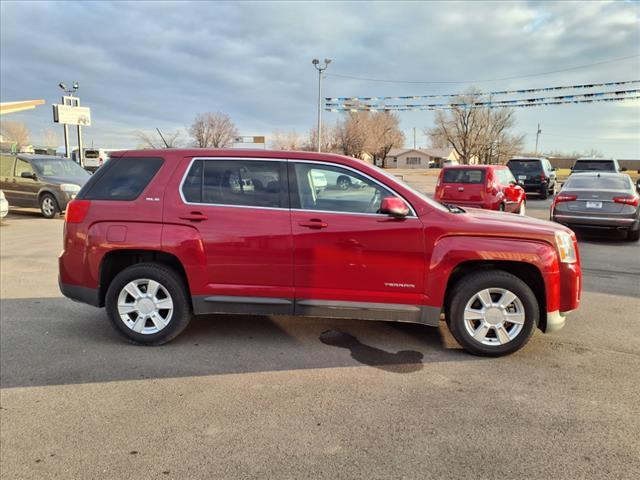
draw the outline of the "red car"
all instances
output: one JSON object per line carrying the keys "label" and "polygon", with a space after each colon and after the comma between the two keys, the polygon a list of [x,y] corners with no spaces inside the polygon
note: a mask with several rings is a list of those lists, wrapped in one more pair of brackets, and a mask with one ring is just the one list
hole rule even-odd
{"label": "red car", "polygon": [[[59,258],[59,285],[65,296],[105,309],[114,328],[133,343],[157,345],[173,339],[187,326],[193,314],[224,313],[331,317],[410,322],[438,327],[442,314],[457,341],[474,354],[503,355],[516,351],[526,343],[536,328],[549,332],[563,327],[566,313],[579,307],[581,277],[576,238],[570,229],[550,222],[483,211],[468,212],[435,202],[380,169],[355,159],[329,153],[231,150],[157,150],[117,152],[91,178],[66,209],[64,248]],[[351,187],[340,188],[325,179],[347,176]]]}
{"label": "red car", "polygon": [[461,206],[503,211],[525,215],[526,194],[524,190],[518,183],[508,167],[500,165],[471,165],[446,167],[441,170],[436,187],[435,198],[444,203],[449,203]]}

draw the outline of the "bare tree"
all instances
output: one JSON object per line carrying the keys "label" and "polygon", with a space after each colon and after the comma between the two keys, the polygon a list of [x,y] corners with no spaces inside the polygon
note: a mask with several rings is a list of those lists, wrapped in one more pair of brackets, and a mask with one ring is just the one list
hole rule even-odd
{"label": "bare tree", "polygon": [[15,143],[18,149],[25,146],[30,145],[30,132],[25,123],[14,121],[7,121],[3,120],[0,124],[0,132],[5,141],[7,141]]}
{"label": "bare tree", "polygon": [[432,145],[438,149],[448,145],[455,149],[463,164],[468,164],[473,159],[477,159],[482,163],[503,163],[510,157],[522,150],[524,135],[515,135],[510,132],[515,124],[515,116],[513,110],[508,108],[498,108],[494,109],[471,105],[480,100],[480,95],[476,90],[453,99],[449,110],[440,110],[436,112],[435,126],[425,132],[430,138]]}
{"label": "bare tree", "polygon": [[[331,125],[323,123],[322,126],[322,131],[321,148],[322,152],[335,152],[340,151],[337,138],[337,129],[336,125]],[[304,148],[305,150],[314,151],[317,149],[317,133],[318,129],[316,124],[309,132],[308,141]]]}
{"label": "bare tree", "polygon": [[306,146],[303,136],[293,129],[292,131],[286,132],[278,132],[280,131],[273,132],[270,147],[275,150],[303,150]]}
{"label": "bare tree", "polygon": [[148,149],[175,148],[181,146],[182,142],[181,137],[182,133],[179,129],[174,132],[163,132],[163,137],[167,144],[165,144],[161,136],[155,131],[151,133],[139,130],[132,133],[136,139],[137,139],[141,148]]}
{"label": "bare tree", "polygon": [[373,155],[375,164],[381,163],[384,169],[386,166],[386,158],[390,150],[394,148],[402,147],[406,138],[399,127],[399,117],[389,112],[377,112],[368,117],[366,150]]}
{"label": "bare tree", "polygon": [[354,157],[360,158],[365,151],[367,143],[367,129],[369,122],[370,112],[349,112],[342,121],[337,124],[335,130],[336,145],[339,150],[346,155]]}
{"label": "bare tree", "polygon": [[43,146],[50,148],[54,148],[58,146],[58,136],[53,128],[50,127],[44,130],[43,129],[43,134],[42,138]]}
{"label": "bare tree", "polygon": [[220,112],[206,112],[196,116],[193,123],[189,128],[189,132],[193,139],[195,146],[203,148],[224,148],[233,145],[233,138],[239,134],[235,124],[228,115]]}

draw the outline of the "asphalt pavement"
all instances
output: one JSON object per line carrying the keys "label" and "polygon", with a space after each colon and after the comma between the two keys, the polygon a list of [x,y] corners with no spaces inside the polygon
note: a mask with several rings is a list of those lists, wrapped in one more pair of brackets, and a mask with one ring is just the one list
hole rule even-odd
{"label": "asphalt pavement", "polygon": [[[173,343],[160,347],[137,347],[124,343],[108,324],[104,311],[62,298],[57,287],[57,255],[61,249],[62,220],[46,220],[29,213],[11,214],[0,228],[0,477],[5,478],[106,478],[123,479],[154,478],[382,478],[530,479],[636,478],[640,467],[640,329],[640,252],[638,243],[581,234],[579,240],[585,277],[582,305],[562,331],[547,335],[537,332],[527,347],[508,358],[486,359],[464,354],[445,329],[379,322],[272,317],[210,316],[198,318]],[[543,219],[549,201],[529,200],[528,213]]]}

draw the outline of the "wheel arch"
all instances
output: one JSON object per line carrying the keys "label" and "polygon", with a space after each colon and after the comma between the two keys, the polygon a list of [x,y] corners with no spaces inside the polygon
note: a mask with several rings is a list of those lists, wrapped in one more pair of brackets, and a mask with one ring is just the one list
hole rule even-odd
{"label": "wheel arch", "polygon": [[445,311],[446,312],[452,292],[457,282],[461,280],[467,274],[483,270],[497,270],[509,273],[517,277],[526,283],[532,290],[538,302],[540,315],[536,325],[544,331],[546,327],[546,292],[544,279],[542,273],[535,265],[524,262],[492,260],[469,260],[458,264],[452,271],[447,282],[444,301]]}
{"label": "wheel arch", "polygon": [[141,263],[156,263],[170,268],[179,274],[184,284],[189,299],[191,298],[188,278],[184,267],[178,257],[170,253],[158,250],[130,249],[118,249],[107,252],[102,259],[100,266],[98,299],[100,307],[104,306],[106,294],[110,284],[117,274],[126,268]]}

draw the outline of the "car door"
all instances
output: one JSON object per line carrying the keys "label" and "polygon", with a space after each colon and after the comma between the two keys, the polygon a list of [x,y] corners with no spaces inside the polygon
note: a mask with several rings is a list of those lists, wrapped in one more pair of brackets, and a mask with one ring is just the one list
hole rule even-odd
{"label": "car door", "polygon": [[165,207],[164,222],[196,229],[203,244],[207,265],[207,284],[205,290],[206,311],[215,312],[272,313],[293,313],[293,261],[290,213],[288,206],[286,161],[213,158],[202,158],[192,160],[180,188],[181,199],[177,202],[169,202]]}
{"label": "car door", "polygon": [[[39,207],[38,200],[38,194],[42,186],[42,182],[37,177],[35,170],[30,162],[18,157],[16,161],[12,184],[15,197],[14,202],[15,206],[30,207],[35,208]],[[30,178],[21,176],[24,172],[34,176]]]}
{"label": "car door", "polygon": [[[342,166],[319,162],[289,161],[289,185],[291,197],[291,216],[295,265],[294,269],[296,305],[296,313],[328,315],[340,308],[342,317],[352,308],[356,317],[375,318],[373,311],[387,308],[387,318],[395,318],[388,310],[395,304],[399,310],[424,303],[424,277],[425,265],[423,224],[413,211],[406,218],[395,218],[377,213],[383,197],[397,195],[374,179]],[[350,188],[343,188],[328,182],[324,188],[317,188],[313,180],[320,177],[337,178],[343,176],[349,179]]]}

